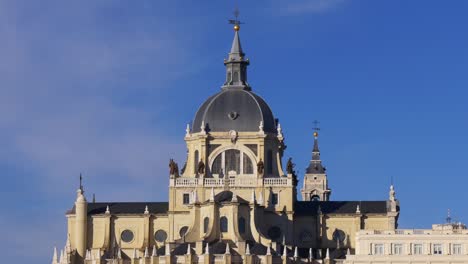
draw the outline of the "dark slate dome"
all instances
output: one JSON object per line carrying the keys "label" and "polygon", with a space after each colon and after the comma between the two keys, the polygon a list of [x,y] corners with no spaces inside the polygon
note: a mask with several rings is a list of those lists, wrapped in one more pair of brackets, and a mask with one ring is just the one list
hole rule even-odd
{"label": "dark slate dome", "polygon": [[193,124],[192,131],[196,133],[201,131],[203,121],[208,132],[226,132],[233,130],[240,132],[252,132],[259,131],[259,127],[261,120],[263,123],[263,131],[276,133],[275,119],[270,108],[262,98],[251,91],[242,89],[225,89],[220,92],[212,96],[205,101],[196,113]]}

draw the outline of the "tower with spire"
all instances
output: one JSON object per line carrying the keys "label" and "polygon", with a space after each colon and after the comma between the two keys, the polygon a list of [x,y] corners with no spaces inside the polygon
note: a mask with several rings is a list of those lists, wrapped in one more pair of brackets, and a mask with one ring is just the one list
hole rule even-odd
{"label": "tower with spire", "polygon": [[303,201],[328,201],[330,197],[331,190],[328,186],[328,181],[326,171],[326,169],[323,165],[320,156],[320,152],[318,142],[318,128],[314,133],[314,144],[312,152],[312,158],[306,170],[306,173],[304,177],[303,189],[301,191]]}

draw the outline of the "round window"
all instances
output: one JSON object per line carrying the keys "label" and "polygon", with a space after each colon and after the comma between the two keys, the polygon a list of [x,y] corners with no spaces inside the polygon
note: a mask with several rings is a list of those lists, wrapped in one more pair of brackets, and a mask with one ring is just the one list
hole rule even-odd
{"label": "round window", "polygon": [[164,242],[167,238],[167,233],[163,230],[159,230],[155,232],[154,236],[156,241],[160,242]]}
{"label": "round window", "polygon": [[280,228],[276,226],[271,227],[268,231],[268,235],[272,240],[276,240],[280,238],[282,233]]}
{"label": "round window", "polygon": [[179,233],[180,237],[184,237],[186,234],[188,230],[188,226],[184,226],[180,229]]}
{"label": "round window", "polygon": [[134,235],[132,231],[127,229],[128,230],[124,230],[121,234],[121,240],[127,243],[131,242],[134,238]]}

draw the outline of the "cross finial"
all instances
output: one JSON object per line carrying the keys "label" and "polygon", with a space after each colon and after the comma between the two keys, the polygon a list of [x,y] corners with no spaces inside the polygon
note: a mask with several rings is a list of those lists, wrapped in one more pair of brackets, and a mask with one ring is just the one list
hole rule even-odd
{"label": "cross finial", "polygon": [[320,122],[317,120],[315,120],[312,122],[314,126],[313,125],[313,130],[316,131],[320,131],[320,127],[319,126]]}
{"label": "cross finial", "polygon": [[82,175],[80,172],[79,181],[79,189],[82,190],[83,190],[82,179]]}
{"label": "cross finial", "polygon": [[320,131],[320,127],[319,126],[320,122],[317,120],[315,120],[312,122],[314,126],[313,127],[314,133],[313,133],[315,138],[319,137],[318,136],[318,131]]}
{"label": "cross finial", "polygon": [[235,19],[231,19],[229,20],[229,24],[233,24],[234,25],[234,29],[235,31],[239,31],[240,27],[240,24],[244,24],[238,19],[240,13],[238,8],[236,7],[234,11],[234,15]]}

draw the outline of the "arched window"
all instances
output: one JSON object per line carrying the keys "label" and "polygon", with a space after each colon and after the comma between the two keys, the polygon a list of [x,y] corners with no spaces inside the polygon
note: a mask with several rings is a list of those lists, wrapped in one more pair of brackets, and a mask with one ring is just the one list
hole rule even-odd
{"label": "arched window", "polygon": [[231,149],[226,151],[225,152],[225,164],[226,172],[234,171],[238,174],[240,174],[240,152],[239,150]]}
{"label": "arched window", "polygon": [[227,75],[227,82],[226,80],[227,83],[231,82],[231,72],[228,72]]}
{"label": "arched window", "polygon": [[207,217],[204,218],[203,229],[204,231],[202,232],[206,233],[208,232],[209,218]]}
{"label": "arched window", "polygon": [[223,170],[222,169],[222,155],[218,155],[215,159],[212,165],[211,172],[214,174],[222,174]]}
{"label": "arched window", "polygon": [[273,155],[272,150],[268,150],[267,153],[267,172],[268,174],[272,174],[273,172]]}
{"label": "arched window", "polygon": [[246,225],[246,221],[245,218],[241,217],[238,220],[238,226],[239,232],[240,234],[244,234],[245,232]]}
{"label": "arched window", "polygon": [[216,156],[211,164],[211,173],[216,176],[221,178],[228,174],[233,172],[237,175],[254,175],[254,167],[253,162],[247,154],[239,150],[235,149],[229,149],[221,153]]}
{"label": "arched window", "polygon": [[233,74],[233,82],[238,82],[239,80],[239,74],[236,70]]}
{"label": "arched window", "polygon": [[199,157],[199,153],[197,149],[194,153],[194,173],[197,174],[198,172],[198,167]]}
{"label": "arched window", "polygon": [[312,195],[310,200],[313,201],[320,201],[320,197],[317,195]]}
{"label": "arched window", "polygon": [[220,218],[220,231],[223,232],[228,232],[228,222],[227,218],[223,216],[223,217]]}
{"label": "arched window", "polygon": [[243,155],[243,173],[246,174],[253,174],[253,166],[252,162],[248,156],[247,155]]}

